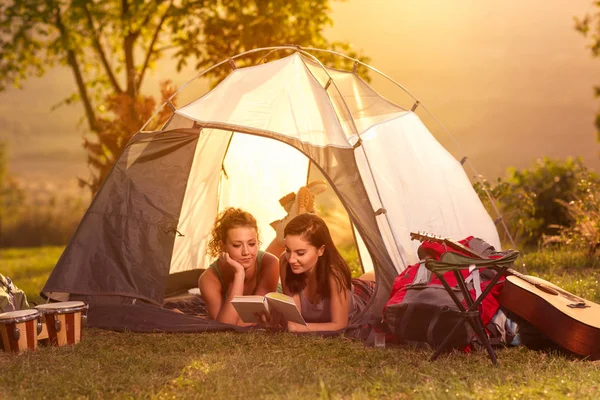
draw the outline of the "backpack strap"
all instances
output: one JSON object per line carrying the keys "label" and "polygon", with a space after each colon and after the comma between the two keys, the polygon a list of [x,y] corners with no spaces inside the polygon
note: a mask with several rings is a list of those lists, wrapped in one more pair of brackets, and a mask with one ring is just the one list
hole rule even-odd
{"label": "backpack strap", "polygon": [[476,295],[475,299],[479,298],[482,292],[481,283],[481,278],[479,272],[479,271],[473,263],[469,267],[469,272],[470,272],[469,276],[465,279],[465,283],[469,283],[472,279],[474,288]]}
{"label": "backpack strap", "polygon": [[435,344],[433,336],[434,329],[442,313],[442,309],[441,307],[436,310],[430,321],[427,333],[427,341],[431,346],[435,346]]}
{"label": "backpack strap", "polygon": [[419,266],[415,277],[412,283],[413,284],[426,284],[430,282],[431,278],[431,274],[432,274],[430,270],[426,268],[425,261],[424,259],[419,262]]}
{"label": "backpack strap", "polygon": [[397,326],[399,323],[400,327],[398,334],[399,338],[406,340],[406,330],[410,320],[415,308],[415,304],[409,304],[406,308],[406,309],[404,313],[403,318],[397,320]]}

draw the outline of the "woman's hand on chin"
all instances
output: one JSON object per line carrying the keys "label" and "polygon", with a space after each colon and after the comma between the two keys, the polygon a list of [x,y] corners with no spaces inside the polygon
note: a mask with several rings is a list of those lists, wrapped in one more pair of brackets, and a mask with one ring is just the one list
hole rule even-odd
{"label": "woman's hand on chin", "polygon": [[288,324],[287,328],[289,332],[308,332],[310,331],[307,326],[289,321],[288,320]]}
{"label": "woman's hand on chin", "polygon": [[222,252],[219,261],[222,265],[227,265],[231,266],[234,270],[236,274],[241,273],[239,274],[245,275],[245,270],[243,266],[238,262],[232,259],[228,253],[226,252]]}

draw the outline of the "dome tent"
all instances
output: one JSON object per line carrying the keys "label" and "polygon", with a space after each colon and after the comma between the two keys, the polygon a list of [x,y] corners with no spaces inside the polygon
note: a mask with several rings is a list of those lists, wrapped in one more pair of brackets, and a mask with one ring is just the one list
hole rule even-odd
{"label": "dome tent", "polygon": [[[43,294],[55,300],[83,299],[90,304],[90,325],[115,329],[188,331],[224,329],[223,324],[158,312],[165,295],[177,280],[195,286],[195,279],[210,262],[205,251],[215,216],[227,206],[243,207],[256,217],[265,247],[275,234],[267,224],[283,216],[277,199],[307,183],[311,170],[318,170],[347,213],[362,269],[375,271],[377,292],[366,311],[352,323],[362,322],[379,317],[396,274],[417,260],[416,246],[408,234],[412,231],[426,231],[449,237],[479,236],[500,249],[496,228],[473,189],[459,162],[432,136],[415,112],[388,101],[357,75],[355,70],[347,71],[326,67],[309,50],[288,45],[245,52],[222,62],[195,76],[195,80],[211,69],[230,64],[232,72],[212,90],[178,109],[168,100],[173,114],[159,131],[139,131],[126,146],[90,206],[43,289]],[[260,51],[274,56],[274,50],[292,50],[291,55],[251,67],[236,68],[235,59]]]}

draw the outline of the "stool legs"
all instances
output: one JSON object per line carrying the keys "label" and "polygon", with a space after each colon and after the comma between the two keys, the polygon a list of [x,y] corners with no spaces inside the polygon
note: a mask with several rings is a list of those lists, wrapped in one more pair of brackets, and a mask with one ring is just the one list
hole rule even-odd
{"label": "stool legs", "polygon": [[501,277],[505,275],[507,268],[505,267],[500,269],[481,294],[474,302],[472,299],[462,275],[457,269],[453,271],[458,285],[467,304],[467,308],[465,308],[445,279],[441,273],[434,272],[445,288],[447,292],[462,313],[462,315],[459,320],[437,348],[434,353],[430,358],[431,361],[437,359],[461,324],[467,321],[473,329],[476,335],[485,347],[493,364],[497,366],[497,358],[495,352],[490,343],[481,320],[478,308],[481,303]]}

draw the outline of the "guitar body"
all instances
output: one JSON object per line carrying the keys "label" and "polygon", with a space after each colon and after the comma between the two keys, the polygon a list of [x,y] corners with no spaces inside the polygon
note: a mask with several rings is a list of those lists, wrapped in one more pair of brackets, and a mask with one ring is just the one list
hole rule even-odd
{"label": "guitar body", "polygon": [[[592,360],[600,358],[600,305],[580,298],[540,278],[528,276],[526,281],[516,276],[507,276],[506,281],[499,298],[500,304],[504,307],[532,324],[551,340],[566,349],[580,356],[587,357]],[[580,307],[569,307],[575,305],[580,303]]]}

